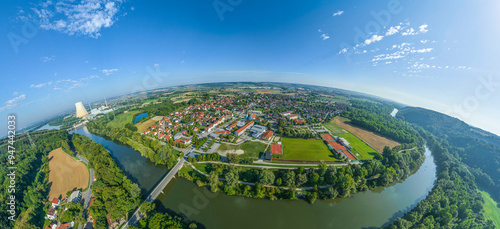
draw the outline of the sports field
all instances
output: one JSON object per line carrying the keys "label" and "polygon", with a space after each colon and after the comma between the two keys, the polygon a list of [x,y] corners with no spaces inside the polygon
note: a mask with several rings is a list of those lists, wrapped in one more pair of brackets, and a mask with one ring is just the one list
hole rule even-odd
{"label": "sports field", "polygon": [[369,145],[364,142],[359,138],[351,133],[333,123],[328,123],[323,125],[330,130],[333,135],[341,137],[347,140],[351,145],[352,146],[351,151],[354,154],[361,160],[365,160],[373,158],[376,154],[378,154],[376,150],[374,149]]}
{"label": "sports field", "polygon": [[391,149],[392,148],[401,144],[397,142],[389,139],[380,135],[373,133],[373,132],[350,125],[347,123],[349,120],[345,118],[338,117],[334,119],[334,121],[335,125],[339,126],[339,127],[348,131],[353,134],[366,143],[374,149],[381,153],[382,152],[384,147],[388,145]]}
{"label": "sports field", "polygon": [[322,140],[311,139],[307,139],[287,138],[282,138],[283,152],[283,156],[279,156],[278,158],[289,160],[317,161],[323,160],[326,161],[337,161],[333,154]]}
{"label": "sports field", "polygon": [[49,160],[49,178],[50,190],[48,199],[51,200],[54,198],[65,197],[67,192],[74,189],[86,189],[89,183],[89,172],[87,168],[84,163],[77,161],[73,158],[65,153],[60,147],[58,149],[51,151],[48,156]]}
{"label": "sports field", "polygon": [[479,191],[483,197],[485,201],[485,203],[483,207],[484,209],[484,215],[486,219],[492,220],[496,228],[500,228],[500,208],[497,207],[497,203],[491,197],[488,192],[483,191]]}

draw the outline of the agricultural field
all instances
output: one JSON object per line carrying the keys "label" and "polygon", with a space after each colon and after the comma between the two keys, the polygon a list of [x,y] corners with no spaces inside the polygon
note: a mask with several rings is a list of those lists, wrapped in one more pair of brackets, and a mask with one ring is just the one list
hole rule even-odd
{"label": "agricultural field", "polygon": [[[256,142],[248,141],[239,145],[233,145],[222,143],[218,149],[217,152],[224,155],[228,153],[236,153],[240,154],[240,158],[251,159],[258,159],[261,153],[263,153],[266,148],[267,145],[260,142]],[[238,150],[241,150],[245,152],[241,154]]]}
{"label": "agricultural field", "polygon": [[384,147],[388,146],[392,148],[401,144],[397,142],[387,138],[366,130],[350,125],[347,123],[349,120],[345,118],[338,117],[334,119],[334,123],[341,128],[346,130],[353,134],[366,143],[378,152],[381,153]]}
{"label": "agricultural field", "polygon": [[107,127],[117,128],[121,128],[125,126],[128,123],[133,123],[133,120],[136,115],[140,113],[140,111],[136,111],[134,112],[129,112],[116,115],[116,118],[107,124]]}
{"label": "agricultural field", "polygon": [[164,117],[162,116],[156,116],[144,122],[137,123],[135,126],[138,128],[138,132],[142,133],[147,130],[147,129],[155,124]]}
{"label": "agricultural field", "polygon": [[322,140],[310,139],[304,139],[288,138],[284,137],[282,139],[283,155],[276,158],[291,160],[318,161],[322,160],[327,161],[341,161],[336,159],[333,154]]}
{"label": "agricultural field", "polygon": [[51,200],[54,198],[65,197],[67,192],[74,189],[87,189],[89,182],[89,171],[85,164],[76,160],[67,154],[60,148],[52,151],[48,154],[49,162],[49,184],[51,184],[48,199]]}
{"label": "agricultural field", "polygon": [[497,208],[497,203],[491,197],[489,193],[480,190],[479,192],[480,192],[483,197],[485,201],[485,203],[483,206],[485,212],[484,215],[486,219],[492,220],[496,228],[500,228],[500,209],[498,206]]}

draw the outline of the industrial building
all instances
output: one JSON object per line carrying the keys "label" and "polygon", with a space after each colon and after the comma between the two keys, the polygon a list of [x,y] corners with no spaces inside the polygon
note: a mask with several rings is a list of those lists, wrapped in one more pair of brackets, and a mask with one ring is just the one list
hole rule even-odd
{"label": "industrial building", "polygon": [[76,112],[76,116],[77,118],[81,118],[87,116],[88,114],[87,110],[86,109],[83,104],[83,102],[77,102],[76,104],[75,102]]}

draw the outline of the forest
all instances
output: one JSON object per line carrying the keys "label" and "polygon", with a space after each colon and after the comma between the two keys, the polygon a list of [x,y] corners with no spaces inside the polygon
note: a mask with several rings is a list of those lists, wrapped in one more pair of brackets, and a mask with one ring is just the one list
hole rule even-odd
{"label": "forest", "polygon": [[385,104],[358,100],[351,100],[352,105],[345,109],[340,115],[349,119],[351,124],[380,134],[395,141],[402,143],[414,143],[421,144],[422,140],[417,131],[416,131],[408,124],[401,120],[393,118],[390,114],[394,107]]}
{"label": "forest", "polygon": [[80,154],[89,160],[89,166],[94,169],[96,180],[92,186],[92,190],[95,198],[95,201],[89,209],[89,212],[97,219],[94,227],[99,228],[107,228],[106,216],[110,213],[110,218],[114,221],[122,218],[126,216],[128,212],[133,210],[141,203],[141,191],[138,185],[129,180],[111,156],[110,152],[101,145],[82,135],[76,134],[72,134],[72,140],[75,150]]}
{"label": "forest", "polygon": [[44,202],[47,201],[49,190],[48,175],[49,171],[48,162],[48,153],[53,150],[68,144],[69,140],[69,134],[64,131],[53,131],[39,131],[35,133],[31,133],[30,136],[33,141],[33,145],[26,134],[16,136],[15,142],[16,152],[15,166],[18,168],[15,170],[16,176],[15,193],[9,193],[7,188],[2,187],[9,187],[9,180],[6,174],[11,171],[7,167],[7,145],[8,138],[0,140],[0,182],[2,186],[0,190],[0,203],[7,203],[11,195],[15,196],[16,206],[16,219],[15,223],[8,219],[7,204],[0,204],[0,225],[10,228],[39,228],[43,226],[44,218],[46,214]]}
{"label": "forest", "polygon": [[420,202],[409,212],[404,217],[396,219],[388,228],[460,228],[464,229],[473,228],[494,228],[493,222],[484,218],[483,205],[484,201],[476,186],[474,176],[465,164],[460,161],[460,157],[457,157],[453,154],[454,148],[450,146],[446,140],[437,138],[430,133],[420,128],[420,131],[426,140],[428,146],[433,153],[437,167],[437,180],[435,186],[426,198]]}
{"label": "forest", "polygon": [[469,125],[455,118],[432,111],[420,108],[408,107],[400,110],[397,117],[408,122],[413,123],[422,127],[437,137],[445,140],[444,146],[450,149],[449,152],[469,166],[469,169],[473,174],[478,185],[488,191],[495,200],[500,200],[500,163],[500,137]]}

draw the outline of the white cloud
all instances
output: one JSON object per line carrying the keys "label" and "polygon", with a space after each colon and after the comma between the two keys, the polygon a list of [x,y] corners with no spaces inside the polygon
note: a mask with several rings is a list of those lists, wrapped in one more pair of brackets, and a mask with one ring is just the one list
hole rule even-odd
{"label": "white cloud", "polygon": [[[119,10],[122,0],[111,1],[109,0],[90,0],[68,1],[61,1],[54,4],[49,0],[33,9],[42,29],[59,31],[71,35],[85,35],[93,38],[97,38],[101,35],[100,32],[102,28],[110,28],[117,20],[116,16]],[[47,10],[48,6],[54,7],[56,9],[51,11]]]}
{"label": "white cloud", "polygon": [[46,86],[50,86],[52,83],[52,81],[50,82],[38,84],[31,84],[30,87],[33,88],[41,88]]}
{"label": "white cloud", "polygon": [[118,71],[118,69],[114,68],[116,69],[102,69],[101,72],[105,74],[107,76],[113,73],[114,72]]}
{"label": "white cloud", "polygon": [[400,35],[403,35],[401,36],[415,35],[417,34],[413,28],[410,28],[408,29]]}
{"label": "white cloud", "polygon": [[401,30],[401,26],[393,26],[395,27],[390,27],[386,33],[386,36],[390,36],[395,34],[399,32]]}
{"label": "white cloud", "polygon": [[13,98],[13,99],[6,101],[4,106],[2,107],[0,107],[0,112],[7,110],[13,109],[14,108],[18,106],[20,102],[21,102],[26,99],[26,95],[24,94],[22,94],[18,96]]}
{"label": "white cloud", "polygon": [[159,67],[159,64],[155,63],[157,64],[154,64],[154,67]]}
{"label": "white cloud", "polygon": [[343,11],[339,11],[341,10],[338,11],[334,13],[333,14],[332,16],[336,17],[334,16],[339,16],[343,14],[345,12]]}
{"label": "white cloud", "polygon": [[366,42],[363,42],[367,45],[368,45],[375,42],[380,41],[384,38],[384,36],[374,35],[372,37],[364,41]]}
{"label": "white cloud", "polygon": [[419,28],[419,30],[421,33],[425,33],[429,30],[427,29],[428,25],[427,24],[423,24],[425,25],[421,25]]}
{"label": "white cloud", "polygon": [[326,34],[322,34],[321,37],[323,40],[326,40],[330,38],[331,37]]}
{"label": "white cloud", "polygon": [[50,56],[45,56],[40,58],[41,61],[44,62],[48,62],[53,61],[55,60],[55,56],[53,54],[52,56],[48,57]]}

